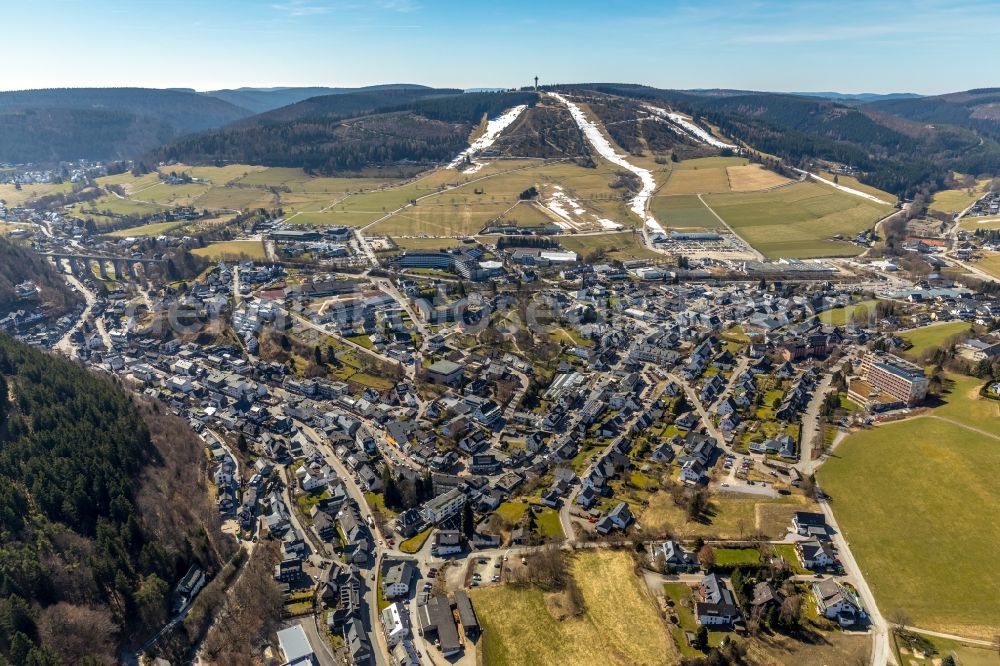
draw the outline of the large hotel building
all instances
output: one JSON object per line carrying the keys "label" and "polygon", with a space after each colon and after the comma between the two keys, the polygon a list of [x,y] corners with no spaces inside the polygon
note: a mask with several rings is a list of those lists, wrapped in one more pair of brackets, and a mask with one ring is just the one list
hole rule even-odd
{"label": "large hotel building", "polygon": [[849,394],[852,398],[871,408],[887,408],[901,403],[910,406],[919,403],[926,397],[929,381],[921,367],[893,355],[882,352],[870,351],[863,357],[860,368],[861,379],[851,383]]}

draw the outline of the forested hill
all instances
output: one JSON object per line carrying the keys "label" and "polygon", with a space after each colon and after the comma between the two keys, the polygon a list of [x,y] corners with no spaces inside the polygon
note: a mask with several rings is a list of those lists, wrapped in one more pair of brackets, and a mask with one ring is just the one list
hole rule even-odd
{"label": "forested hill", "polygon": [[880,112],[899,116],[922,123],[947,124],[975,130],[1000,139],[1000,88],[984,88],[936,96],[911,99],[897,99],[873,101],[866,107]]}
{"label": "forested hill", "polygon": [[194,561],[213,571],[235,546],[221,537],[217,517],[198,467],[205,464],[199,441],[183,423],[155,412],[153,407],[136,405],[120,388],[75,364],[0,336],[0,664],[116,664],[119,647],[160,626],[168,616],[171,588]]}
{"label": "forested hill", "polygon": [[432,90],[428,87],[415,84],[384,84],[357,88],[301,87],[251,88],[227,89],[204,92],[200,94],[218,98],[256,113],[262,113],[315,97],[363,92],[374,92],[382,90],[410,89],[415,90]]}
{"label": "forested hill", "polygon": [[394,90],[318,97],[255,117],[228,127],[185,138],[152,152],[147,160],[154,162],[174,160],[188,164],[238,163],[298,167],[323,174],[359,172],[367,168],[388,166],[402,163],[432,164],[449,160],[467,147],[470,134],[485,116],[494,116],[511,107],[521,104],[535,104],[536,93],[457,93],[453,91]]}
{"label": "forested hill", "polygon": [[243,126],[257,126],[281,122],[289,122],[301,120],[314,121],[322,119],[337,119],[396,108],[409,103],[435,97],[446,97],[450,99],[463,93],[459,89],[403,88],[396,89],[362,90],[356,92],[316,96],[251,117],[239,124]]}
{"label": "forested hill", "polygon": [[93,88],[89,89],[54,89],[0,92],[0,162],[23,163],[27,162],[46,163],[60,160],[91,159],[117,159],[133,157],[182,135],[222,126],[249,116],[251,112],[221,99],[186,91],[134,88]]}
{"label": "forested hill", "polygon": [[[16,244],[4,237],[0,236],[0,316],[19,309],[36,310],[39,303],[48,304],[52,315],[60,316],[82,301],[81,296],[70,290],[66,283],[47,260],[31,250]],[[19,300],[15,293],[15,285],[28,280],[32,281],[40,291],[38,300],[27,301]]]}
{"label": "forested hill", "polygon": [[[892,100],[849,106],[832,100],[777,93],[738,93],[734,91],[686,91],[664,90],[629,84],[588,84],[593,90],[628,97],[662,101],[679,110],[704,119],[717,126],[727,135],[763,152],[779,156],[795,166],[806,166],[818,159],[854,166],[862,171],[861,181],[903,197],[911,196],[923,185],[940,188],[953,171],[978,175],[1000,173],[1000,143],[972,122],[959,122],[975,110],[981,116],[987,114],[986,107],[992,93],[972,91],[941,97],[952,102],[933,102],[934,98]],[[943,119],[933,126],[923,121],[935,114],[922,115],[915,110],[939,107],[945,103],[951,104],[948,114],[939,108],[936,116]]]}

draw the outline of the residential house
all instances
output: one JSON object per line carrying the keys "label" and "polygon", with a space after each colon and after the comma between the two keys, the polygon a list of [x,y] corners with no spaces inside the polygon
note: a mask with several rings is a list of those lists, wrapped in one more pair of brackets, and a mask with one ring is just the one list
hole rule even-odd
{"label": "residential house", "polygon": [[811,540],[797,542],[795,546],[796,552],[800,561],[805,568],[813,570],[822,569],[830,566],[834,564],[836,560],[835,554],[829,541],[821,541],[813,539]]}
{"label": "residential house", "polygon": [[388,567],[385,571],[382,577],[383,594],[386,599],[395,599],[406,596],[409,592],[410,588],[415,572],[413,566],[408,562],[399,562]]}
{"label": "residential house", "polygon": [[850,591],[833,578],[828,578],[813,584],[812,589],[817,605],[818,612],[826,618],[836,620],[841,626],[848,627],[854,625],[866,615],[856,595]]}
{"label": "residential house", "polygon": [[697,622],[702,625],[726,625],[735,623],[740,619],[741,615],[733,594],[716,574],[711,574],[704,577],[699,589],[701,598],[695,605],[695,613]]}

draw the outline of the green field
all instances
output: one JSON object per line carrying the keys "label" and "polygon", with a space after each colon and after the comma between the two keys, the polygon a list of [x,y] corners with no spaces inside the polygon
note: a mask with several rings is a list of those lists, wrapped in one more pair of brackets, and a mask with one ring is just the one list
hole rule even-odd
{"label": "green field", "polygon": [[930,349],[943,345],[950,336],[968,330],[971,325],[967,322],[958,321],[939,324],[935,324],[907,331],[899,336],[913,346],[905,352],[906,356],[915,359],[919,359]]}
{"label": "green field", "polygon": [[681,161],[673,165],[672,171],[664,187],[657,193],[663,195],[678,194],[719,193],[731,192],[729,179],[725,168],[729,166],[742,166],[748,164],[748,159],[736,157],[708,157]]}
{"label": "green field", "polygon": [[[1000,569],[996,565],[996,544],[1000,542],[1000,491],[996,482],[1000,465],[1000,441],[942,420],[921,417],[856,433],[841,444],[834,456],[820,468],[818,476],[848,541],[878,601],[881,612],[889,617],[899,608],[908,614],[914,626],[972,637],[990,638],[1000,629]],[[962,415],[961,409],[950,412],[952,417]],[[968,398],[955,392],[955,401]]]}
{"label": "green field", "polygon": [[160,205],[127,199],[122,199],[113,195],[107,195],[85,203],[77,204],[71,208],[75,214],[83,218],[92,218],[98,226],[109,220],[107,215],[140,216],[152,215],[163,211],[165,207]]}
{"label": "green field", "polygon": [[614,260],[645,259],[653,261],[664,261],[666,256],[642,245],[641,239],[632,232],[616,232],[607,234],[583,235],[561,235],[556,239],[565,249],[579,253],[581,258],[585,258],[596,252],[603,252],[605,261]]}
{"label": "green field", "polygon": [[27,201],[51,194],[62,193],[66,193],[72,191],[72,183],[68,182],[60,184],[29,184],[23,185],[19,191],[14,184],[6,183],[0,184],[0,201],[5,202],[8,207],[22,206]]}
{"label": "green field", "polygon": [[528,227],[548,225],[554,223],[554,218],[547,213],[541,206],[531,202],[520,201],[496,220],[498,224],[512,225],[518,227]]}
{"label": "green field", "polygon": [[883,206],[819,183],[803,182],[765,192],[709,195],[704,199],[727,223],[737,233],[768,258],[798,258],[832,256],[853,256],[861,251],[857,246],[831,238],[838,233],[848,238],[874,225],[878,218],[890,211],[889,205]]}
{"label": "green field", "polygon": [[[356,225],[370,222],[373,216],[336,216],[322,212],[352,194],[376,190],[392,183],[392,178],[339,178],[310,176],[300,169],[234,165],[222,167],[193,167],[185,165],[173,165],[137,178],[128,173],[97,179],[100,185],[121,185],[129,194],[125,200],[109,193],[95,201],[76,206],[76,213],[86,215],[95,205],[98,212],[108,211],[121,215],[146,215],[170,206],[191,205],[200,209],[236,211],[262,207],[281,208],[292,222],[300,224],[339,224]],[[172,173],[190,175],[196,182],[169,185],[159,179]]]}
{"label": "green field", "polygon": [[946,391],[941,398],[944,403],[934,408],[934,414],[970,425],[1000,437],[1000,402],[981,397],[978,393],[984,382],[976,378],[946,373],[947,384]]}
{"label": "green field", "polygon": [[815,505],[800,495],[785,496],[772,499],[717,495],[711,498],[708,509],[701,520],[689,520],[684,509],[676,505],[669,492],[656,492],[650,496],[648,505],[638,518],[646,533],[658,534],[668,532],[679,538],[711,537],[741,539],[759,532],[773,539],[782,539],[790,528],[792,517],[796,511],[815,510]]}
{"label": "green field", "polygon": [[723,227],[720,222],[696,195],[675,195],[669,196],[657,195],[650,200],[650,210],[655,218],[665,227],[674,228],[696,228],[709,229]]}
{"label": "green field", "polygon": [[717,548],[715,551],[715,560],[717,565],[724,566],[755,565],[759,564],[761,560],[760,551],[755,548]]}
{"label": "green field", "polygon": [[[875,196],[889,204],[894,205],[898,199],[896,196],[869,185],[862,183],[854,177],[845,175],[837,175],[837,184]],[[819,177],[832,182],[834,179],[834,174],[827,172],[819,172]]]}
{"label": "green field", "polygon": [[402,250],[428,250],[445,249],[465,246],[466,244],[455,238],[411,238],[392,238],[393,242]]}
{"label": "green field", "polygon": [[426,235],[449,236],[473,234],[503,215],[518,202],[520,193],[533,186],[541,190],[543,198],[550,195],[555,186],[559,186],[585,209],[584,219],[594,228],[599,228],[595,220],[602,217],[627,225],[634,224],[621,193],[609,186],[617,177],[617,167],[602,162],[593,170],[569,163],[517,162],[507,164],[507,170],[484,176],[479,173],[467,176],[446,168],[424,178],[439,187],[442,179],[466,183],[437,193],[415,190],[422,181],[384,192],[354,196],[333,209],[348,211],[361,205],[376,212],[375,219],[417,197],[429,194],[411,206],[376,224],[371,230],[375,233],[389,235]]}
{"label": "green field", "polygon": [[265,254],[262,242],[258,240],[237,240],[212,243],[203,248],[196,248],[192,250],[192,254],[204,257],[210,260],[219,260],[249,258],[255,260],[265,260]]}
{"label": "green field", "polygon": [[976,187],[970,191],[966,189],[951,189],[939,191],[934,194],[930,205],[930,209],[948,213],[958,213],[968,207],[985,194],[991,179],[982,179],[977,181]]}
{"label": "green field", "polygon": [[677,663],[667,631],[644,587],[634,574],[631,558],[624,552],[601,551],[576,554],[573,558],[572,575],[580,590],[585,611],[581,616],[563,611],[566,605],[564,593],[546,593],[536,588],[517,589],[507,585],[475,589],[469,592],[484,630],[480,650],[487,666],[560,666],[567,664],[587,666],[670,664]]}
{"label": "green field", "polygon": [[165,234],[178,228],[187,225],[187,221],[181,220],[178,221],[155,223],[134,227],[116,230],[107,234],[109,236],[121,238],[134,237],[155,236]]}
{"label": "green field", "polygon": [[973,263],[976,268],[994,277],[1000,278],[1000,253],[984,251],[981,258]]}
{"label": "green field", "polygon": [[897,650],[901,651],[902,662],[908,666],[939,666],[943,657],[951,655],[960,666],[1000,666],[1000,656],[995,649],[967,644],[962,642],[924,635],[920,635],[921,640],[934,647],[934,654],[923,656],[915,653],[902,645],[900,640],[894,637]]}
{"label": "green field", "polygon": [[824,311],[819,314],[819,318],[821,322],[838,326],[843,326],[850,321],[855,312],[862,308],[866,309],[869,316],[873,315],[877,301],[873,299],[859,301],[846,306]]}

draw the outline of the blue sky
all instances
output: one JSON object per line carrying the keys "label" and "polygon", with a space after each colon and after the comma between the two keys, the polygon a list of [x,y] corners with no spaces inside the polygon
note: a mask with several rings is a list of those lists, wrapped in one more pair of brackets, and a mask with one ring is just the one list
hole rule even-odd
{"label": "blue sky", "polygon": [[0,89],[72,86],[194,87],[200,90],[239,86],[314,85],[349,86],[396,82],[462,87],[526,85],[536,73],[543,82],[617,81],[674,88],[719,87],[763,90],[934,93],[1000,85],[1000,1],[777,1],[517,0],[189,0],[0,0],[6,61],[0,72]]}

